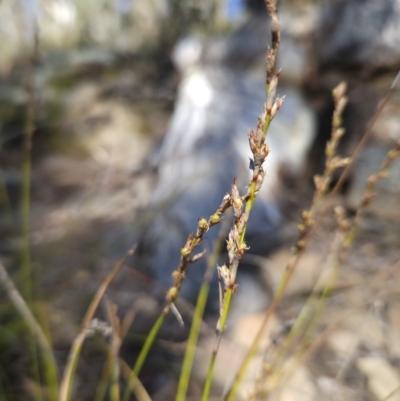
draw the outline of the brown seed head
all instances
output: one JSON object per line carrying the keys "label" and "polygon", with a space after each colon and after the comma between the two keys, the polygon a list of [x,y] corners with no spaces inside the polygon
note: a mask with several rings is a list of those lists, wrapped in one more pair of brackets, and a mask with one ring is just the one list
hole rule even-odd
{"label": "brown seed head", "polygon": [[256,135],[254,131],[252,130],[251,129],[248,136],[250,148],[253,154],[257,153],[258,151],[258,144]]}

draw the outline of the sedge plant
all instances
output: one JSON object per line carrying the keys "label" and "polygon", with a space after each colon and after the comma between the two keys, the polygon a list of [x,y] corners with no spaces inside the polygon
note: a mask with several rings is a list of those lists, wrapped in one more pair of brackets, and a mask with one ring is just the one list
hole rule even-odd
{"label": "sedge plant", "polygon": [[[132,370],[118,354],[127,329],[119,320],[114,305],[107,304],[107,311],[112,328],[112,334],[107,366],[103,373],[110,385],[110,399],[127,401],[133,391],[137,399],[149,401],[150,397],[140,382],[138,376],[161,327],[170,311],[175,315],[179,323],[183,324],[176,303],[189,266],[204,256],[204,252],[195,252],[208,230],[222,222],[227,224],[231,219],[222,220],[229,210],[233,213],[234,222],[228,234],[227,247],[229,263],[217,267],[223,289],[221,297],[220,314],[216,329],[217,333],[203,390],[202,401],[208,401],[212,384],[214,366],[230,309],[232,298],[237,289],[236,278],[241,258],[247,250],[246,239],[246,230],[250,215],[265,176],[263,164],[270,151],[266,141],[270,124],[282,105],[285,97],[275,97],[280,73],[276,69],[276,59],[280,43],[280,24],[277,12],[277,0],[266,0],[266,7],[271,20],[272,39],[266,58],[266,102],[255,129],[249,132],[249,144],[253,156],[251,162],[251,177],[247,187],[247,192],[241,195],[234,179],[230,192],[225,195],[216,211],[208,217],[198,219],[196,234],[188,236],[180,251],[181,257],[179,265],[172,275],[173,284],[167,293],[164,307],[146,339]],[[270,307],[266,313],[260,329],[244,360],[231,388],[224,397],[225,400],[234,400],[249,363],[256,351],[267,322],[283,297],[288,283],[298,262],[306,247],[309,239],[328,208],[329,202],[338,191],[371,132],[372,126],[390,97],[395,85],[395,81],[372,121],[363,139],[358,146],[352,159],[343,159],[336,156],[337,144],[344,131],[341,126],[341,116],[346,103],[344,84],[339,85],[334,92],[335,109],[332,124],[332,137],[326,148],[327,161],[324,175],[315,178],[316,192],[310,209],[302,213],[302,221],[298,227],[299,235],[281,282]],[[72,396],[73,383],[82,346],[96,310],[109,284],[122,267],[127,259],[134,251],[134,246],[121,261],[117,263],[100,287],[84,318],[79,335],[74,341],[61,382],[59,393],[55,359],[49,341],[29,308],[31,299],[30,288],[24,289],[26,302],[11,281],[4,267],[0,263],[0,280],[13,304],[26,322],[47,361],[49,390],[49,399],[69,400]],[[198,336],[209,288],[210,280],[227,230],[222,226],[221,235],[209,260],[204,282],[199,295],[177,392],[177,401],[185,401]],[[388,155],[380,171],[369,179],[366,191],[353,222],[349,222],[340,208],[336,210],[340,236],[338,246],[332,251],[336,255],[353,245],[361,212],[372,200],[375,186],[378,180],[386,177],[389,166],[400,153],[400,142]],[[26,144],[22,206],[23,210],[23,236],[26,243],[23,253],[23,264],[26,276],[30,276],[29,235],[30,152],[32,144],[34,108],[33,91],[30,98],[26,129]],[[279,353],[273,373],[279,374],[279,363],[298,335],[306,328],[305,339],[311,337],[317,320],[323,308],[335,278],[332,273],[311,317],[301,315]],[[328,190],[335,170],[346,167],[340,179],[328,196]],[[295,355],[298,361],[310,349],[308,340],[304,342]],[[121,375],[128,384],[121,398],[119,383]],[[342,262],[338,260],[333,273],[337,274],[337,270]],[[259,393],[268,392],[270,388],[261,388]],[[106,393],[102,389],[99,393],[99,400]],[[312,294],[308,302],[316,301]],[[33,90],[27,85],[28,93]],[[327,196],[329,200],[322,205]]]}
{"label": "sedge plant", "polygon": [[[244,378],[251,361],[258,349],[268,323],[273,314],[283,298],[287,287],[292,276],[312,237],[320,225],[323,219],[331,208],[334,198],[339,192],[350,173],[351,169],[361,153],[368,140],[371,136],[373,127],[395,91],[397,83],[400,77],[400,70],[396,76],[384,98],[370,121],[364,134],[353,153],[351,157],[347,160],[334,158],[335,163],[339,162],[340,166],[345,166],[343,171],[331,192],[327,195],[326,199],[318,210],[315,216],[308,211],[303,212],[302,217],[302,223],[298,226],[299,232],[298,239],[293,247],[284,272],[269,308],[267,310],[253,342],[247,351],[245,356],[236,374],[231,386],[224,396],[224,401],[233,401]],[[317,177],[315,184],[318,192],[318,185],[322,189],[325,185],[325,181],[324,177]],[[332,123],[332,136],[335,131],[335,124],[341,124],[340,118],[342,111],[337,115],[338,119],[333,118]],[[344,95],[345,86],[340,85],[335,91],[343,92],[341,96]],[[329,151],[329,143],[327,148],[328,154],[336,148],[333,148]],[[314,203],[316,199],[324,199],[318,196],[314,199]],[[336,104],[335,113],[339,111]],[[344,98],[342,108],[346,102]],[[335,98],[339,93],[333,94]]]}
{"label": "sedge plant", "polygon": [[[249,136],[249,143],[253,156],[251,164],[252,174],[246,194],[240,195],[235,179],[230,193],[226,194],[216,212],[208,218],[199,218],[197,230],[195,235],[189,235],[185,244],[181,249],[181,263],[172,275],[174,284],[167,293],[165,307],[148,335],[133,369],[134,375],[138,375],[160,328],[168,314],[173,311],[179,322],[183,322],[176,308],[175,303],[177,299],[189,265],[202,257],[202,253],[191,256],[194,250],[200,243],[205,233],[213,226],[221,222],[222,216],[228,209],[232,208],[235,220],[232,228],[229,233],[227,244],[229,260],[229,266],[224,265],[217,268],[224,285],[224,293],[217,330],[216,345],[212,354],[202,399],[208,399],[215,360],[222,334],[225,327],[233,293],[237,287],[235,283],[239,261],[248,248],[245,241],[246,228],[252,208],[263,182],[265,174],[262,166],[269,152],[269,147],[265,142],[270,123],[283,104],[284,97],[276,97],[279,74],[275,67],[277,54],[280,42],[280,23],[277,15],[276,0],[267,0],[266,4],[268,12],[271,18],[272,43],[267,52],[266,61],[267,68],[266,91],[266,101],[255,131],[251,130]],[[122,400],[127,401],[129,397],[132,386],[130,380]]]}

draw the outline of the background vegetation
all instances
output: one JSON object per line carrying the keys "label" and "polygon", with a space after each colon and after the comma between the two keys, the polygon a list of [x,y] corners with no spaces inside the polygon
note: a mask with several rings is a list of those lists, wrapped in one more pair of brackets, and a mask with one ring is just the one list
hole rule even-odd
{"label": "background vegetation", "polygon": [[[243,16],[235,10],[235,3],[186,1],[133,2],[94,1],[45,1],[39,3],[3,1],[0,6],[1,39],[0,124],[0,239],[0,400],[128,399],[127,382],[138,400],[186,399],[208,399],[203,387],[208,373],[211,395],[252,399],[342,399],[366,400],[399,398],[399,331],[398,282],[400,224],[399,203],[399,93],[394,78],[400,63],[395,51],[383,46],[378,35],[369,54],[371,33],[356,38],[351,58],[340,43],[338,31],[346,30],[346,12],[332,24],[321,24],[328,13],[319,2],[281,2],[282,60],[292,38],[305,67],[300,75],[282,72],[282,83],[305,94],[316,117],[317,134],[304,175],[294,177],[283,174],[281,189],[275,193],[283,214],[281,246],[272,254],[254,258],[256,281],[265,283],[263,296],[252,283],[233,292],[232,272],[219,268],[228,306],[231,294],[233,302],[214,368],[208,367],[217,334],[217,343],[226,326],[227,310],[202,318],[199,307],[177,302],[177,311],[169,315],[158,337],[149,335],[156,319],[166,309],[153,296],[154,283],[126,259],[135,251],[133,245],[150,218],[144,211],[156,182],[152,157],[145,158],[161,141],[173,109],[179,78],[170,57],[177,39],[192,32],[211,38],[218,34],[232,35]],[[259,184],[255,170],[248,196],[226,187],[231,196],[221,203],[221,210],[233,205],[239,250],[229,264],[234,265],[245,246],[243,220]],[[391,21],[385,12],[366,2],[362,12],[373,15],[381,37]],[[218,213],[198,222],[198,239],[220,218]],[[180,248],[183,264],[191,260],[194,237]],[[138,356],[146,339],[155,342],[145,360]],[[192,343],[187,340],[191,322],[197,322],[199,344],[191,333]],[[190,362],[181,363],[187,351],[195,360],[190,377]],[[261,118],[262,133],[267,129],[268,108]],[[209,267],[215,268],[215,254],[208,252]],[[331,90],[343,79],[349,83],[338,87],[332,99]],[[269,88],[270,112],[276,99]],[[261,152],[262,137],[253,151],[253,155]],[[260,13],[258,3],[249,2],[249,7]],[[176,301],[174,290],[168,292],[168,301]],[[240,379],[241,387],[231,386],[235,377]],[[130,369],[140,372],[140,383]],[[268,76],[276,76],[273,63]],[[179,319],[185,320],[185,328],[180,328]],[[246,360],[248,370],[240,370]]]}

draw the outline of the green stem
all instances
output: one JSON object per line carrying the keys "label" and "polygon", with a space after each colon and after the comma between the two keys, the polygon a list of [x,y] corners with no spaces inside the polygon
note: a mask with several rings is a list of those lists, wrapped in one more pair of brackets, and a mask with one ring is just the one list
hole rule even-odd
{"label": "green stem", "polygon": [[[214,349],[211,357],[209,366],[206,380],[201,401],[207,401],[209,396],[209,393],[211,388],[213,373],[217,353]],[[218,339],[218,343],[217,346],[218,348],[219,341]],[[219,338],[220,340],[220,335]]]}
{"label": "green stem", "polygon": [[[32,308],[32,277],[30,247],[30,202],[31,180],[31,161],[32,139],[35,127],[34,124],[35,101],[34,97],[33,78],[34,73],[33,60],[28,62],[28,69],[26,82],[27,102],[26,116],[24,130],[24,145],[22,167],[21,207],[21,217],[22,225],[21,230],[23,245],[20,255],[21,259],[21,271],[22,293],[28,305]],[[34,378],[41,389],[41,383],[38,356],[38,352],[34,337],[30,332],[27,337],[28,345],[32,359],[32,370]],[[42,400],[43,396],[42,391],[39,391],[35,398]],[[45,360],[46,368],[48,371],[47,360]],[[34,56],[36,50],[34,48]]]}
{"label": "green stem", "polygon": [[224,298],[224,305],[222,314],[220,319],[219,326],[220,331],[217,335],[216,343],[211,357],[206,380],[204,388],[202,397],[202,401],[208,401],[209,394],[211,387],[215,362],[223,332],[225,328],[233,293],[233,288],[228,288]]}
{"label": "green stem", "polygon": [[[217,335],[216,345],[214,349],[211,357],[207,375],[206,381],[203,392],[202,401],[208,400],[209,394],[211,388],[213,373],[216,357],[223,332],[225,328],[233,294],[235,288],[231,287],[227,289],[224,298],[224,302],[222,314],[220,318],[219,327],[220,331]],[[245,214],[250,215],[253,206],[256,199],[256,183],[253,179],[250,185],[250,197],[246,203],[245,210]],[[248,225],[244,226],[240,236],[240,243],[243,243],[244,241],[247,226]],[[230,267],[231,272],[234,270],[233,276],[236,276],[236,271],[237,267],[233,269],[233,262]],[[268,117],[266,120],[267,128],[268,130],[269,122]]]}
{"label": "green stem", "polygon": [[[186,349],[179,382],[178,387],[176,401],[184,401],[186,398],[187,390],[190,378],[195,352],[205,308],[208,297],[213,271],[217,262],[218,257],[220,256],[229,225],[229,218],[226,218],[223,223],[219,232],[217,240],[216,240],[213,248],[213,252],[207,260],[207,269],[205,273],[203,282],[198,297],[191,327],[188,340],[188,344]],[[226,217],[230,216],[229,211]]]}
{"label": "green stem", "polygon": [[158,318],[147,337],[136,362],[134,366],[133,371],[129,378],[127,387],[126,388],[122,400],[124,401],[128,401],[133,388],[136,381],[136,377],[138,377],[141,370],[150,350],[161,327],[165,319],[166,315],[164,311],[163,311]]}
{"label": "green stem", "polygon": [[[6,226],[8,230],[13,230],[15,226],[15,222],[13,218],[13,213],[10,200],[7,189],[4,175],[3,170],[0,165],[0,208],[4,208],[5,214],[5,220]],[[1,151],[1,146],[0,148],[0,153]]]}
{"label": "green stem", "polygon": [[203,316],[209,292],[210,286],[209,282],[204,281],[202,285],[200,291],[197,301],[192,323],[189,335],[188,342],[186,349],[179,382],[178,387],[176,401],[185,401],[186,395],[191,373],[195,352]]}
{"label": "green stem", "polygon": [[[256,197],[255,191],[256,187],[256,184],[253,180],[250,185],[250,196],[247,202],[246,203],[245,210],[245,214],[251,215],[250,214],[251,210],[254,204]],[[244,240],[247,226],[246,225],[243,229],[243,230],[240,237],[240,242],[242,243]]]}
{"label": "green stem", "polygon": [[115,355],[114,355],[112,359],[113,366],[111,367],[112,371],[111,373],[110,394],[110,400],[114,401],[118,401],[120,400],[119,381],[119,367],[118,360]]}
{"label": "green stem", "polygon": [[[53,400],[57,400],[58,385],[57,374],[57,367],[51,347],[41,327],[25,301],[12,281],[3,265],[0,262],[0,283],[4,288],[10,300],[30,330],[29,345],[34,353],[33,355],[37,355],[37,352],[35,340],[36,339],[44,357],[47,378],[47,382],[49,387],[49,399]],[[34,366],[38,367],[38,363]],[[40,374],[38,370],[36,374]]]}
{"label": "green stem", "polygon": [[[264,122],[263,126],[263,130],[266,138],[266,135],[268,131],[271,121],[271,117],[268,115],[267,115]],[[269,94],[269,89],[268,86],[266,90],[267,95],[267,99]],[[265,138],[264,139],[265,141]]]}
{"label": "green stem", "polygon": [[112,372],[111,371],[112,367],[110,365],[111,359],[109,355],[108,356],[108,357],[101,374],[100,380],[97,386],[97,388],[95,392],[95,396],[94,401],[103,401],[105,397],[108,385],[111,380],[111,376]]}

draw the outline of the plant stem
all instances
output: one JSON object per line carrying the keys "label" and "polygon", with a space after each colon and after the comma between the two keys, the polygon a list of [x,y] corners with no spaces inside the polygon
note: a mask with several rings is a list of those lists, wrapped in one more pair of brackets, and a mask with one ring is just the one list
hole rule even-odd
{"label": "plant stem", "polygon": [[49,384],[49,388],[50,399],[57,400],[58,387],[57,372],[57,365],[49,342],[42,329],[23,298],[9,276],[4,266],[0,262],[0,282],[4,288],[11,302],[29,328],[33,338],[35,338],[41,349],[42,350],[46,368],[47,382]]}
{"label": "plant stem", "polygon": [[[25,90],[27,95],[26,114],[24,129],[24,144],[22,160],[21,208],[21,230],[23,245],[20,253],[21,263],[21,270],[22,294],[28,305],[32,307],[33,298],[32,295],[32,277],[30,247],[30,202],[31,180],[31,162],[32,140],[35,128],[34,122],[35,104],[34,81],[34,64],[37,59],[38,51],[38,45],[36,24],[34,21],[34,41],[32,51],[27,61],[27,70],[24,82]],[[28,333],[27,339],[32,359],[32,372],[35,379],[39,386],[39,391],[35,394],[39,401],[43,399],[38,356],[35,339],[32,333]],[[49,373],[52,367],[47,365],[47,356],[45,362],[45,366],[48,378],[53,376]],[[53,392],[54,383],[48,383]]]}
{"label": "plant stem", "polygon": [[86,330],[95,313],[100,301],[109,285],[124,265],[126,261],[134,252],[136,248],[135,244],[126,254],[123,258],[114,265],[111,271],[104,280],[99,288],[88,309],[83,320],[80,333],[75,339],[68,357],[68,361],[64,371],[60,389],[59,401],[69,401],[71,394],[72,385],[82,346],[86,336]]}
{"label": "plant stem", "polygon": [[224,300],[224,305],[223,312],[220,319],[219,324],[219,328],[218,330],[214,348],[211,356],[207,374],[206,380],[203,391],[202,401],[208,401],[209,394],[211,387],[215,362],[223,332],[226,325],[227,318],[233,293],[233,289],[228,289],[225,295]]}
{"label": "plant stem", "polygon": [[136,362],[134,366],[133,370],[129,377],[127,386],[125,389],[122,401],[128,401],[133,388],[134,388],[137,378],[141,370],[151,348],[162,325],[165,319],[166,315],[163,311],[158,318],[147,337]]}
{"label": "plant stem", "polygon": [[214,249],[212,255],[208,258],[207,267],[197,301],[186,349],[179,382],[178,387],[176,401],[185,401],[193,363],[198,338],[206,304],[208,297],[213,272],[222,248],[229,222],[229,219],[225,219],[223,223],[218,237],[214,245]]}

